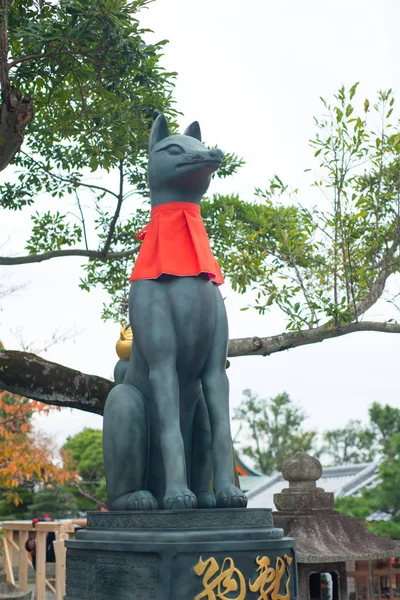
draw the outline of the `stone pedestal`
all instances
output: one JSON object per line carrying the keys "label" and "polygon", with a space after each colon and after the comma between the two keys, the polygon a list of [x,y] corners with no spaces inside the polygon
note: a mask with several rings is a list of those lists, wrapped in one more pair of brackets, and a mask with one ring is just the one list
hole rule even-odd
{"label": "stone pedestal", "polygon": [[77,531],[76,540],[67,541],[67,593],[65,600],[253,600],[278,597],[287,600],[297,600],[297,577],[294,552],[295,544],[293,539],[283,537],[283,531],[273,526],[271,511],[267,509],[216,509],[208,510],[88,513],[88,529]]}

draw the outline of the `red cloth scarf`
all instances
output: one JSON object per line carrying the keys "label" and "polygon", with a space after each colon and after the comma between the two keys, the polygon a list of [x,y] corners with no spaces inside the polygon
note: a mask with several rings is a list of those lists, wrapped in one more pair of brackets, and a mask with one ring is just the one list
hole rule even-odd
{"label": "red cloth scarf", "polygon": [[212,253],[207,235],[198,205],[188,202],[171,202],[152,207],[150,223],[138,233],[137,239],[144,239],[131,275],[130,282],[145,279],[156,279],[163,274],[168,274],[176,276],[197,276],[204,273],[218,285],[225,283],[218,263]]}

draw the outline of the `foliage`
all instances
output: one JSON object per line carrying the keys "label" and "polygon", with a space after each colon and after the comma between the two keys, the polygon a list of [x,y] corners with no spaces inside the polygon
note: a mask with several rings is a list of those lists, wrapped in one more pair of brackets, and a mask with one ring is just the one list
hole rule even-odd
{"label": "foliage", "polygon": [[[301,195],[298,189],[293,190],[277,175],[271,178],[266,189],[257,189],[254,203],[245,203],[237,197],[215,196],[203,211],[215,251],[235,289],[243,293],[250,288],[255,292],[254,308],[263,314],[273,305],[278,305],[287,318],[287,329],[295,331],[344,325],[358,320],[383,294],[388,277],[399,270],[400,144],[400,125],[393,118],[394,100],[392,90],[378,93],[377,101],[372,107],[367,100],[359,110],[356,104],[357,83],[349,91],[341,86],[332,104],[321,98],[324,115],[315,120],[317,133],[311,143],[319,163],[320,172],[312,184],[312,198],[319,198],[316,205],[300,200]],[[387,300],[397,305],[397,298],[386,296]]]}
{"label": "foliage", "polygon": [[[286,230],[282,246],[285,253],[275,261],[276,272],[293,282],[287,303],[285,294],[279,293],[283,309],[288,316],[290,328],[319,325],[325,320],[332,320],[336,325],[357,319],[377,300],[375,286],[397,269],[396,260],[400,240],[398,236],[399,194],[396,184],[399,172],[398,165],[400,135],[390,122],[394,100],[391,90],[379,93],[373,110],[380,118],[379,130],[372,131],[372,120],[368,120],[368,107],[364,106],[364,114],[356,115],[353,102],[357,84],[347,92],[342,86],[336,96],[333,106],[322,100],[326,115],[321,119],[315,121],[318,133],[311,143],[320,162],[321,176],[312,184],[329,200],[310,209],[299,207],[303,222],[302,232],[306,239],[302,243],[310,250],[304,264],[300,262],[303,253],[295,230]],[[274,202],[288,192],[287,188],[276,179],[264,194],[266,202]],[[299,309],[294,311],[293,298],[299,297]]]}
{"label": "foliage", "polygon": [[[161,112],[174,116],[171,93],[175,74],[166,72],[160,65],[164,41],[154,44],[145,44],[144,37],[147,31],[140,27],[136,14],[152,0],[57,0],[51,3],[40,0],[15,0],[10,5],[8,17],[9,59],[10,84],[33,97],[35,114],[25,133],[24,149],[14,157],[15,169],[8,170],[9,178],[0,185],[0,210],[25,210],[36,203],[38,208],[32,215],[32,232],[25,245],[30,255],[58,251],[62,254],[70,248],[80,247],[104,261],[118,242],[114,230],[124,201],[135,192],[146,193],[145,167],[149,129],[156,116]],[[42,197],[52,198],[50,210],[40,211]],[[107,177],[110,185],[97,185],[100,177]]]}
{"label": "foliage", "polygon": [[98,502],[106,500],[105,475],[103,458],[102,435],[102,431],[97,429],[86,428],[74,436],[69,437],[63,448],[63,453],[69,467],[78,473],[79,477],[74,486],[68,487],[75,499],[76,504],[80,510],[93,510]]}
{"label": "foliage", "polygon": [[268,475],[276,470],[280,472],[283,461],[300,450],[309,451],[313,449],[316,454],[330,458],[330,462],[335,465],[352,464],[375,460],[380,462],[378,482],[361,490],[358,495],[335,498],[335,508],[344,514],[349,514],[360,520],[375,534],[393,539],[400,539],[400,409],[374,402],[369,409],[370,423],[363,428],[358,421],[350,421],[345,428],[328,431],[324,433],[322,446],[318,447],[315,439],[316,433],[302,429],[305,418],[305,414],[294,405],[286,392],[268,400],[261,399],[249,390],[245,390],[243,400],[235,412],[233,418],[245,426],[245,432],[251,444],[241,447],[241,452],[253,460],[257,469]]}
{"label": "foliage", "polygon": [[26,487],[20,486],[13,491],[18,495],[18,505],[15,504],[14,497],[9,495],[9,490],[4,489],[0,490],[0,521],[7,520],[23,520],[27,518],[28,507],[32,502],[34,492],[33,492],[29,483]]}
{"label": "foliage", "polygon": [[330,430],[324,433],[322,447],[320,451],[328,463],[335,465],[352,464],[369,462],[386,455],[390,452],[388,444],[394,434],[400,431],[400,411],[388,405],[384,406],[378,403],[373,403],[369,409],[370,423],[364,428],[358,420],[349,421],[343,429]]}
{"label": "foliage", "polygon": [[40,414],[47,413],[50,409],[38,402],[30,401],[25,398],[14,396],[0,390],[0,487],[5,495],[6,502],[13,501],[17,506],[20,501],[18,490],[21,486],[32,485],[36,483],[57,483],[62,484],[74,478],[74,473],[57,465],[49,442],[44,438],[34,434],[31,418],[33,413]]}
{"label": "foliage", "polygon": [[[176,131],[176,115],[172,95],[175,74],[164,72],[160,62],[165,40],[153,45],[146,43],[146,32],[137,19],[150,0],[60,0],[50,3],[39,0],[16,0],[10,5],[8,30],[10,54],[9,71],[11,83],[34,98],[36,116],[28,126],[25,149],[15,157],[18,180],[13,175],[0,186],[0,207],[17,211],[33,205],[43,193],[53,198],[50,209],[32,213],[32,232],[25,246],[30,255],[67,256],[72,253],[89,258],[80,285],[85,291],[100,285],[111,295],[102,317],[118,319],[125,315],[129,275],[138,247],[134,237],[148,219],[148,192],[145,173],[149,128],[159,112],[167,113],[172,131]],[[235,291],[254,291],[253,307],[263,314],[276,304],[285,314],[288,330],[309,335],[315,329],[332,329],[356,322],[384,295],[387,279],[399,269],[399,169],[400,129],[394,115],[393,90],[379,91],[376,103],[358,102],[356,84],[349,89],[341,87],[330,103],[321,97],[323,116],[315,119],[316,133],[311,142],[320,169],[304,202],[299,189],[293,189],[278,175],[272,176],[266,186],[257,188],[252,203],[233,195],[215,195],[203,203],[203,215],[214,251]],[[237,155],[227,154],[219,176],[231,176],[244,163]],[[397,297],[384,297],[397,307]]]}
{"label": "foliage", "polygon": [[373,461],[377,453],[375,442],[376,435],[374,431],[366,427],[362,427],[360,421],[356,420],[352,420],[342,429],[328,430],[323,437],[324,444],[322,450],[329,464],[335,465],[354,464]]}
{"label": "foliage", "polygon": [[370,428],[382,458],[379,468],[379,483],[375,487],[363,489],[359,497],[349,497],[337,498],[335,502],[336,507],[339,511],[365,521],[365,523],[375,534],[393,539],[400,539],[400,498],[398,490],[400,489],[400,409],[395,408],[388,405],[383,406],[374,402],[369,411],[371,423]]}
{"label": "foliage", "polygon": [[[312,183],[312,198],[319,198],[316,205],[302,202],[299,189],[293,190],[276,174],[265,189],[257,188],[254,201],[247,202],[234,195],[216,195],[202,202],[202,214],[213,250],[234,290],[243,293],[251,289],[255,295],[254,308],[263,315],[273,305],[278,305],[286,317],[288,330],[294,331],[336,327],[357,321],[382,297],[396,306],[397,299],[384,294],[387,279],[399,269],[399,175],[400,127],[393,119],[394,99],[392,91],[380,92],[372,108],[368,102],[357,112],[356,85],[349,90],[340,87],[332,105],[322,99],[324,117],[315,120],[317,132],[311,143],[319,163],[320,174]],[[90,286],[96,282],[116,291],[126,284],[126,274],[122,268],[117,278],[113,279],[111,270],[104,266],[102,275],[99,279],[97,266],[91,263],[85,283]],[[127,226],[118,230],[123,248],[145,222],[148,215],[139,211]]]}
{"label": "foliage", "polygon": [[311,449],[316,433],[304,431],[302,426],[306,417],[302,411],[294,405],[288,394],[284,392],[268,400],[260,398],[249,390],[244,390],[242,402],[235,412],[233,419],[238,420],[245,425],[251,444],[241,448],[241,452],[254,460],[257,469],[268,475],[276,470],[280,471],[284,461],[300,450],[307,451]]}
{"label": "foliage", "polygon": [[[135,235],[149,216],[146,165],[149,130],[159,112],[169,115],[171,132],[176,130],[172,93],[175,74],[167,72],[159,65],[165,40],[152,45],[144,42],[148,31],[140,27],[138,15],[152,0],[58,0],[50,3],[40,0],[14,0],[9,8],[8,29],[10,57],[9,74],[11,84],[31,96],[34,100],[35,116],[27,128],[24,148],[14,159],[18,179],[10,171],[10,180],[0,185],[0,209],[17,211],[28,208],[39,202],[44,193],[53,198],[50,210],[32,213],[32,233],[24,246],[31,256],[51,252],[67,256],[69,248],[91,258],[80,286],[88,290],[91,286],[102,285],[110,294],[110,305],[105,307],[103,317],[119,319],[124,313],[123,303],[136,246]],[[243,163],[238,156],[227,153],[219,172],[220,177],[230,176]],[[63,208],[58,207],[62,198]]]}
{"label": "foliage", "polygon": [[76,515],[76,506],[75,499],[65,486],[60,486],[54,485],[52,486],[45,486],[41,489],[33,494],[33,498],[28,510],[27,517],[30,518],[37,518],[45,513],[49,513],[53,519],[71,518]]}
{"label": "foliage", "polygon": [[[10,75],[13,85],[34,97],[35,117],[29,127],[27,142],[29,150],[17,157],[17,164],[22,167],[19,185],[13,185],[2,201],[5,208],[13,197],[18,209],[34,200],[37,193],[44,190],[59,198],[75,188],[74,181],[82,178],[75,171],[87,167],[93,172],[99,168],[109,171],[118,166],[123,159],[126,174],[131,183],[144,180],[139,172],[149,126],[160,111],[169,110],[172,74],[162,70],[159,61],[164,40],[152,46],[145,43],[143,37],[146,31],[138,26],[137,13],[149,4],[149,0],[67,0],[52,2],[15,0],[11,5],[8,22],[11,65]],[[56,168],[69,173],[70,183],[54,177]]]}

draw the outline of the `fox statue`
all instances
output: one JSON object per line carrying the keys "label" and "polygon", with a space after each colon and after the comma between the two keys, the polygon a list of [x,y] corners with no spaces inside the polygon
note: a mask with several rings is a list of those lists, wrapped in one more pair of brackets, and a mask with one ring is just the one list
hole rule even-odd
{"label": "fox statue", "polygon": [[107,398],[104,413],[103,441],[109,510],[191,509],[198,508],[245,508],[248,500],[235,483],[229,415],[229,387],[226,371],[228,328],[225,306],[219,288],[223,280],[217,261],[212,254],[200,213],[200,201],[209,186],[212,174],[222,165],[223,153],[218,149],[207,150],[201,141],[200,127],[197,122],[192,123],[182,135],[170,135],[165,115],[159,115],[151,129],[148,174],[152,212],[150,223],[137,237],[144,239],[132,275],[129,302],[129,317],[134,336],[129,362],[121,383],[115,386]]}

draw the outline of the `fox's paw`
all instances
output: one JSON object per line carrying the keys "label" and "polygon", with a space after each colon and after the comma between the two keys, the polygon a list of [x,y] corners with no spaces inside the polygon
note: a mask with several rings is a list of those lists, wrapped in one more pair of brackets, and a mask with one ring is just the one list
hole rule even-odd
{"label": "fox's paw", "polygon": [[114,501],[111,506],[111,510],[124,510],[128,511],[147,510],[158,510],[158,504],[156,500],[150,492],[146,490],[141,490],[131,493],[125,494],[119,498]]}
{"label": "fox's paw", "polygon": [[247,498],[243,492],[243,491],[238,488],[232,484],[227,484],[216,491],[216,500],[218,508],[245,508],[247,505]]}
{"label": "fox's paw", "polygon": [[164,497],[163,502],[163,508],[168,510],[179,509],[193,509],[197,507],[197,501],[196,497],[187,487],[183,485],[184,486],[175,486],[168,488]]}

